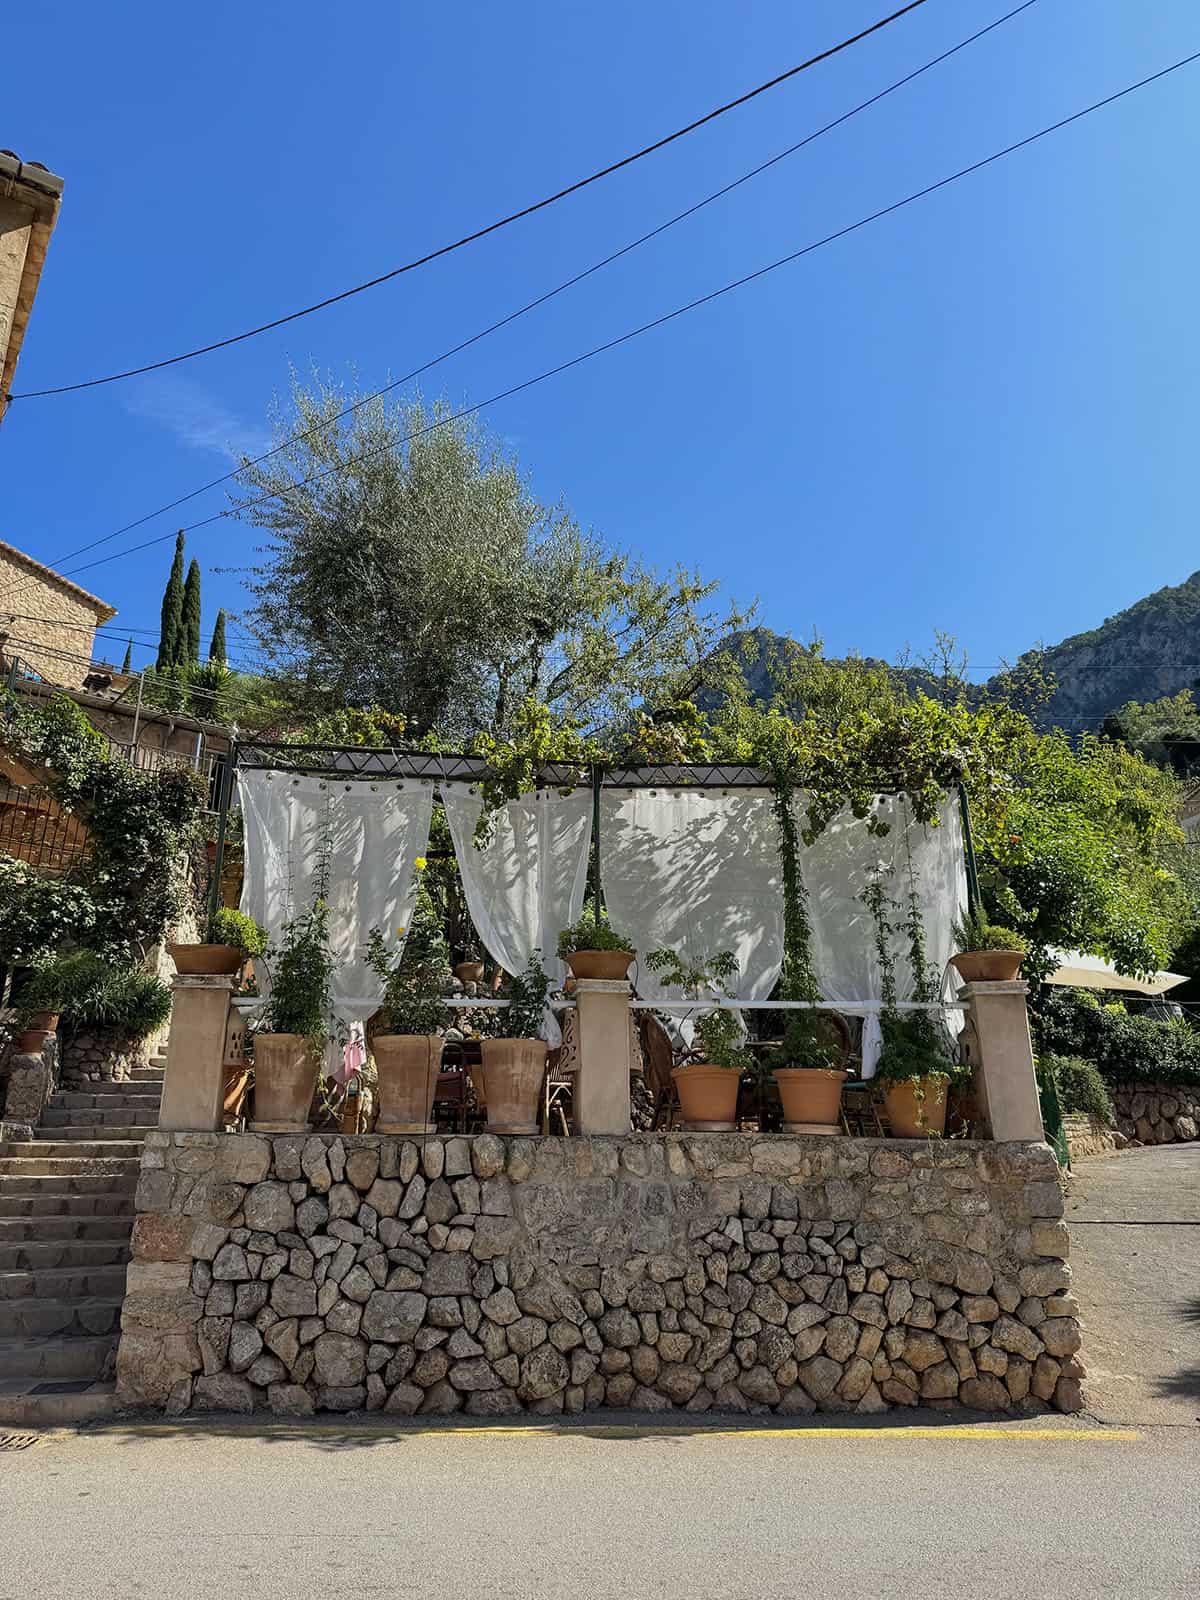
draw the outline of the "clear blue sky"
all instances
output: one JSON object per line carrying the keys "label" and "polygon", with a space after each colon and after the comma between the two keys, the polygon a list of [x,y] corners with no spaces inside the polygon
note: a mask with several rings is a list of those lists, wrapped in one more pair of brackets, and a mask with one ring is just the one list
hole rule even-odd
{"label": "clear blue sky", "polygon": [[[517,451],[537,490],[652,562],[697,564],[776,629],[887,657],[952,629],[980,668],[1082,628],[1200,566],[1194,527],[1200,351],[1195,319],[1200,62],[1010,159],[626,347],[489,410],[488,421]],[[14,387],[19,392],[145,362],[269,318],[392,266],[605,164],[895,8],[886,1],[614,0],[318,5],[306,0],[103,7],[48,2],[5,19],[5,54],[26,69],[7,80],[0,143],[64,176],[65,200]],[[50,561],[226,470],[226,446],[261,442],[267,405],[294,361],[376,384],[411,368],[739,174],[1010,8],[1014,0],[935,0],[885,32],[602,184],[455,256],[302,322],[163,374],[72,396],[14,404],[0,434],[0,537]],[[479,400],[916,189],[1200,47],[1195,0],[1040,0],[1028,12],[806,150],[424,380],[459,403]],[[78,574],[133,625],[154,630],[171,544]],[[191,539],[205,572],[205,632],[218,602],[239,606],[238,579],[211,570],[244,561],[251,536],[225,521]],[[188,507],[188,521],[222,507],[220,490]],[[95,554],[172,529],[173,515]]]}

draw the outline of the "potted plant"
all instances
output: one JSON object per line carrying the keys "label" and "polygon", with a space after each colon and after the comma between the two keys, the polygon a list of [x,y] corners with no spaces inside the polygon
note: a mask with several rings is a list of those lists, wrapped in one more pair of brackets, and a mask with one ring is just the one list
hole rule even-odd
{"label": "potted plant", "polygon": [[368,962],[383,984],[383,997],[377,1024],[368,1037],[378,1072],[379,1112],[376,1132],[390,1134],[433,1132],[432,1112],[444,1042],[438,1031],[445,1026],[444,969],[435,961],[406,959],[407,946],[390,955],[381,930],[375,927],[369,934]]}
{"label": "potted plant", "polygon": [[810,1009],[792,1013],[778,1048],[770,1056],[767,1063],[778,1086],[786,1131],[834,1133],[839,1131],[842,1087],[848,1074],[844,1066],[849,1040],[845,1024],[835,1013]]}
{"label": "potted plant", "polygon": [[882,1048],[875,1074],[884,1087],[885,1106],[894,1137],[941,1137],[945,1127],[948,1088],[958,1071],[944,1027],[929,1007],[938,997],[939,975],[930,970],[926,959],[924,928],[913,875],[910,852],[908,909],[900,925],[908,936],[908,957],[912,973],[914,1008],[901,1012],[898,1007],[894,957],[889,939],[894,929],[886,914],[893,905],[877,875],[860,897],[871,911],[875,924],[876,951],[880,969],[883,1006],[881,1016]]}
{"label": "potted plant", "polygon": [[335,960],[329,944],[329,910],[326,900],[319,893],[305,912],[285,925],[280,945],[267,954],[272,988],[258,1032],[253,1037],[255,1084],[255,1132],[305,1132],[325,1043],[330,1035],[331,984]]}
{"label": "potted plant", "polygon": [[1029,946],[1025,936],[1013,930],[991,924],[979,907],[975,905],[954,928],[955,940],[962,949],[949,959],[965,982],[987,981],[1003,982],[1016,980]]}
{"label": "potted plant", "polygon": [[64,996],[64,957],[53,956],[42,962],[27,976],[21,989],[17,1018],[20,1031],[14,1041],[13,1048],[15,1052],[40,1053],[48,1037],[57,1032]]}
{"label": "potted plant", "polygon": [[546,1000],[551,981],[541,965],[540,952],[534,952],[523,974],[509,975],[502,994],[509,1002],[504,1014],[505,1036],[482,1040],[482,1075],[488,1130],[495,1133],[536,1134],[538,1103],[546,1068],[548,1047],[543,1037]]}
{"label": "potted plant", "polygon": [[575,979],[621,980],[625,978],[635,955],[631,941],[612,929],[604,912],[597,914],[594,907],[572,925],[561,932],[558,941],[558,955],[568,966]]}
{"label": "potted plant", "polygon": [[[712,1009],[699,1016],[695,1025],[697,1058],[672,1069],[683,1121],[694,1130],[715,1131],[734,1128],[738,1093],[742,1072],[754,1068],[753,1058],[743,1045],[744,1032],[738,1015],[730,1009]],[[647,968],[659,973],[665,985],[682,989],[688,997],[702,1002],[706,990],[710,997],[722,997],[729,982],[736,978],[739,966],[731,952],[722,952],[703,963],[688,967],[675,950],[659,949],[645,956]]]}
{"label": "potted plant", "polygon": [[251,916],[231,908],[219,908],[206,924],[204,941],[196,944],[168,943],[167,948],[179,974],[190,976],[231,976],[239,973],[247,960],[263,955],[267,945],[267,936]]}

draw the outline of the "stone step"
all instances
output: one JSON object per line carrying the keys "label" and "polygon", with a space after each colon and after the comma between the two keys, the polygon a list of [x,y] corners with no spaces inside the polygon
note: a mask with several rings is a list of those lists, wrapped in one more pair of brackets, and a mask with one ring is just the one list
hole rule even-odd
{"label": "stone step", "polygon": [[74,1161],[129,1159],[140,1160],[143,1141],[142,1136],[131,1139],[110,1138],[103,1130],[98,1138],[93,1130],[91,1138],[77,1138],[59,1139],[49,1137],[21,1143],[9,1143],[0,1147],[4,1159],[48,1160],[67,1159]]}
{"label": "stone step", "polygon": [[51,1245],[56,1242],[129,1241],[134,1216],[131,1204],[126,1211],[108,1215],[45,1214],[31,1214],[14,1217],[0,1216],[0,1249],[16,1244],[43,1241]]}
{"label": "stone step", "polygon": [[[111,1100],[99,1107],[63,1107],[47,1106],[43,1113],[38,1136],[57,1137],[74,1135],[58,1135],[57,1129],[100,1129],[117,1126],[148,1127],[157,1126],[160,1104],[157,1098],[150,1100],[141,1097],[136,1099]],[[107,1133],[92,1136],[108,1137]]]}
{"label": "stone step", "polygon": [[[75,1126],[43,1128],[35,1130],[35,1137],[40,1151],[49,1143],[61,1143],[70,1146],[82,1144],[88,1145],[98,1142],[117,1142],[134,1144],[140,1153],[146,1134],[157,1126],[157,1112],[152,1120],[141,1124],[133,1123],[85,1124]],[[75,1153],[72,1148],[58,1153]]]}
{"label": "stone step", "polygon": [[[138,1162],[123,1162],[119,1173],[90,1173],[87,1162],[82,1162],[83,1173],[8,1173],[0,1179],[0,1216],[30,1216],[26,1211],[5,1211],[5,1202],[32,1195],[127,1195],[131,1199],[138,1184]],[[61,1166],[70,1166],[70,1162],[61,1162]]]}
{"label": "stone step", "polygon": [[[12,1154],[13,1146],[0,1146],[0,1179],[7,1178],[25,1181],[50,1178],[73,1178],[97,1180],[103,1177],[121,1177],[132,1174],[135,1182],[141,1151],[109,1157],[76,1154],[69,1156]],[[36,1143],[22,1148],[37,1152],[40,1148]]]}
{"label": "stone step", "polygon": [[110,1414],[116,1409],[113,1381],[95,1381],[82,1386],[76,1383],[15,1380],[11,1385],[0,1381],[0,1423],[10,1427],[45,1428],[68,1426],[96,1419]]}
{"label": "stone step", "polygon": [[158,1102],[161,1098],[161,1079],[156,1082],[122,1083],[96,1083],[87,1091],[69,1090],[60,1091],[51,1098],[49,1105],[54,1108],[106,1107],[127,1100],[143,1100]]}
{"label": "stone step", "polygon": [[18,1340],[0,1340],[0,1381],[23,1377],[30,1385],[47,1380],[101,1379],[114,1349],[114,1337],[110,1334],[68,1337],[53,1336]]}
{"label": "stone step", "polygon": [[132,1084],[149,1083],[162,1084],[165,1072],[165,1062],[161,1065],[155,1065],[145,1068],[136,1069],[130,1073],[130,1078],[124,1082]]}
{"label": "stone step", "polygon": [[57,1300],[26,1298],[0,1301],[0,1340],[32,1339],[40,1336],[81,1334],[94,1335],[115,1332],[119,1324],[122,1294],[80,1299]]}
{"label": "stone step", "polygon": [[85,1239],[57,1238],[44,1234],[44,1223],[54,1219],[42,1219],[42,1228],[35,1222],[25,1224],[31,1234],[28,1238],[8,1239],[0,1229],[0,1273],[14,1271],[39,1272],[68,1268],[92,1270],[102,1267],[127,1264],[130,1251],[129,1235],[115,1237],[111,1228],[108,1235]]}
{"label": "stone step", "polygon": [[25,1301],[64,1303],[71,1300],[100,1299],[123,1295],[127,1269],[124,1262],[94,1267],[71,1267],[24,1270],[0,1271],[0,1306]]}

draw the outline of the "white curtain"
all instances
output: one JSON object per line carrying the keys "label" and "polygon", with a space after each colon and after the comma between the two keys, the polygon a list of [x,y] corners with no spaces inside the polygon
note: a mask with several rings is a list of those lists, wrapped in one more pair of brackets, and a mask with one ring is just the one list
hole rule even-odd
{"label": "white curtain", "polygon": [[601,872],[604,898],[614,927],[630,936],[640,957],[636,981],[639,994],[648,999],[680,998],[679,991],[668,991],[643,960],[648,951],[665,946],[678,950],[688,964],[699,964],[728,949],[738,961],[739,978],[729,989],[738,999],[767,999],[778,977],[782,959],[782,896],[776,832],[769,796],[761,791],[608,789],[601,795]]}
{"label": "white curtain", "polygon": [[415,900],[417,881],[416,859],[424,855],[429,835],[434,785],[427,781],[340,781],[275,771],[249,771],[239,774],[245,836],[245,878],[241,907],[265,927],[273,943],[279,941],[284,923],[307,908],[314,892],[323,838],[328,833],[330,844],[329,900],[331,945],[339,962],[332,983],[336,1017],[352,1025],[366,1020],[379,1005],[382,986],[364,958],[370,929],[380,926],[393,949],[401,942],[396,930],[408,926]]}
{"label": "white curtain", "polygon": [[[559,933],[579,917],[585,896],[591,836],[591,791],[579,790],[565,796],[549,790],[536,791],[507,803],[496,815],[493,837],[484,848],[476,848],[473,836],[484,802],[468,785],[443,784],[441,793],[471,917],[488,952],[509,974],[523,971],[536,950],[556,986],[564,972],[556,954]],[[548,1010],[546,1020],[548,1042],[559,1044],[558,1024]]]}
{"label": "white curtain", "polygon": [[[890,825],[883,838],[868,831],[867,822],[843,811],[800,856],[813,929],[812,952],[821,995],[843,1011],[864,1017],[863,1070],[865,1077],[873,1076],[880,1045],[878,1014],[881,986],[873,917],[859,896],[880,868],[884,890],[900,907],[889,918],[897,922],[907,908],[909,889],[909,847],[931,964],[941,975],[954,948],[952,927],[966,906],[966,876],[960,814],[955,798],[944,802],[937,827],[913,822],[909,803],[903,796],[882,796],[876,801],[875,814]],[[893,933],[890,944],[896,960],[897,999],[912,999],[913,984],[907,958],[907,941],[902,931]],[[950,1011],[945,1018],[954,1033],[962,1026],[959,1014]],[[798,795],[795,804],[798,820],[803,820],[805,798]]]}

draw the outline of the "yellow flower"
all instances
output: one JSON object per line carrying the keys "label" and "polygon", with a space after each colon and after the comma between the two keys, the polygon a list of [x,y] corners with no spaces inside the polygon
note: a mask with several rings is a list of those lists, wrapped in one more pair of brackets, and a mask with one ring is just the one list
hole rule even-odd
{"label": "yellow flower", "polygon": [[401,925],[395,929],[397,937],[403,937],[406,932],[405,926]]}
{"label": "yellow flower", "polygon": [[414,864],[418,871],[423,871],[427,865],[427,858],[420,856],[415,859]]}

